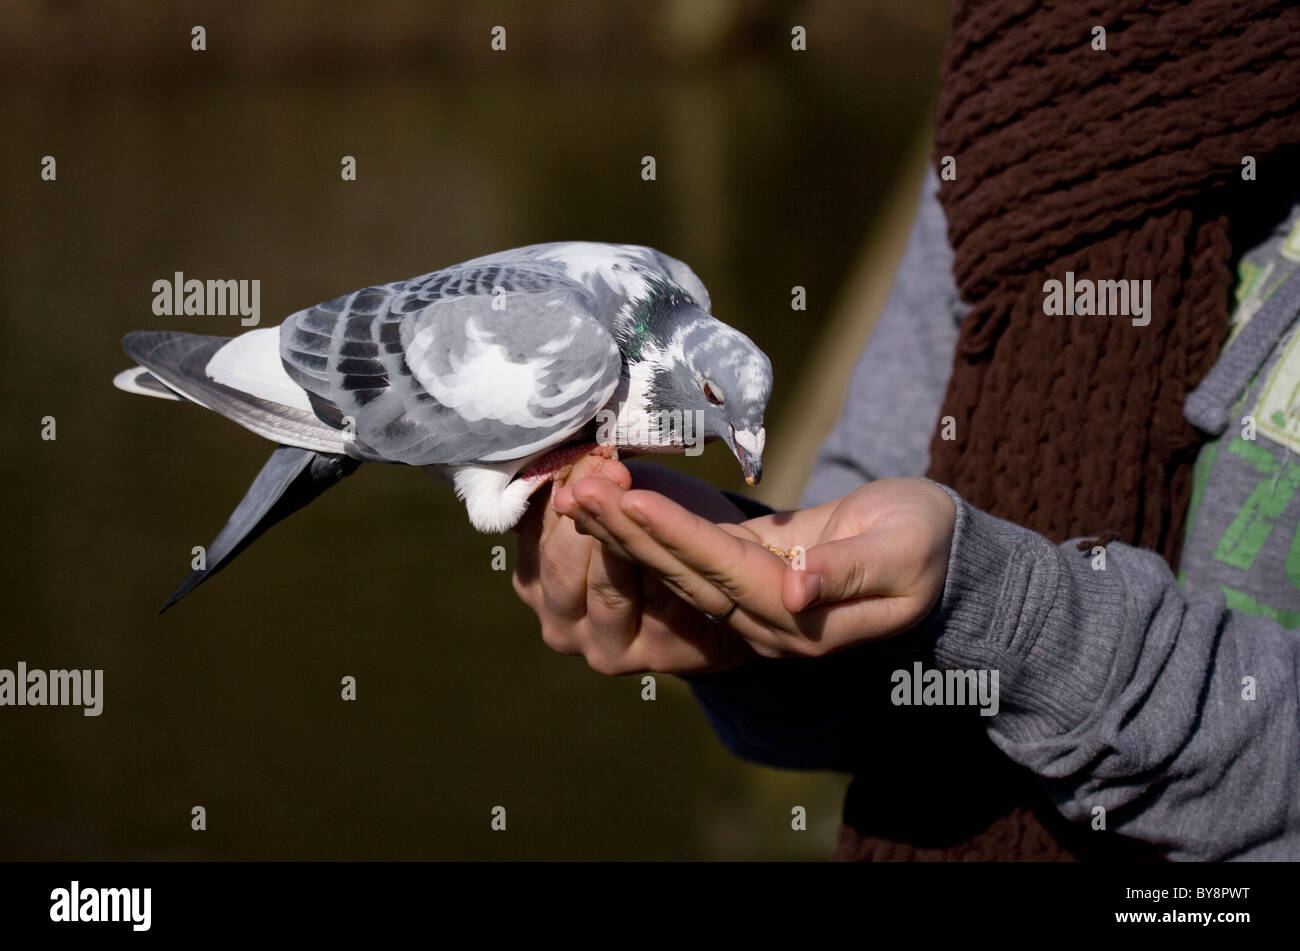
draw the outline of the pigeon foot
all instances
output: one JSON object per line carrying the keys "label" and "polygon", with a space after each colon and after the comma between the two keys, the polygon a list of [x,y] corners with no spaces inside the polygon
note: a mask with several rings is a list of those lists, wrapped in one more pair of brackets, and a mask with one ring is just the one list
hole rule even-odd
{"label": "pigeon foot", "polygon": [[530,495],[548,482],[561,480],[567,476],[575,463],[585,456],[592,455],[617,461],[618,457],[618,448],[611,444],[601,444],[588,442],[563,446],[546,454],[519,473],[515,479],[528,485],[527,493]]}
{"label": "pigeon foot", "polygon": [[465,503],[471,524],[483,533],[498,533],[512,528],[522,516],[533,493],[548,482],[565,477],[579,459],[587,455],[598,455],[606,458],[617,459],[616,447],[587,443],[567,446],[547,453],[515,475],[507,465],[489,466],[463,466],[454,470],[452,478],[457,494]]}

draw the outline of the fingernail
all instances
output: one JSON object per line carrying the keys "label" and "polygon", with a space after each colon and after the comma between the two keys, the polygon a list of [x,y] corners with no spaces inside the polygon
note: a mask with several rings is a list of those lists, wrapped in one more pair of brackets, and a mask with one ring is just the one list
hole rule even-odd
{"label": "fingernail", "polygon": [[823,583],[821,575],[815,572],[800,573],[798,583],[801,605],[800,610],[806,609],[817,601],[821,594]]}
{"label": "fingernail", "polygon": [[552,499],[553,507],[559,512],[567,514],[568,511],[573,508],[574,502],[572,490],[567,487],[561,487],[554,492]]}

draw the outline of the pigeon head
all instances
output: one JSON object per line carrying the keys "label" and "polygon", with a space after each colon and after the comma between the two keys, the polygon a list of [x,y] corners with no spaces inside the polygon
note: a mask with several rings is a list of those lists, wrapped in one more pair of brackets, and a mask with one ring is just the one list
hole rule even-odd
{"label": "pigeon head", "polygon": [[756,485],[762,477],[762,455],[765,443],[764,416],[772,385],[771,361],[747,336],[720,322],[713,321],[717,326],[712,340],[694,351],[686,351],[683,371],[702,399],[705,438],[723,440],[738,460],[747,484]]}
{"label": "pigeon head", "polygon": [[633,377],[645,378],[643,411],[665,431],[661,444],[688,445],[694,441],[722,440],[738,459],[746,481],[753,486],[761,480],[765,437],[764,416],[773,381],[770,359],[746,335],[710,316],[693,303],[675,308],[672,320],[640,350],[641,368],[632,362]]}

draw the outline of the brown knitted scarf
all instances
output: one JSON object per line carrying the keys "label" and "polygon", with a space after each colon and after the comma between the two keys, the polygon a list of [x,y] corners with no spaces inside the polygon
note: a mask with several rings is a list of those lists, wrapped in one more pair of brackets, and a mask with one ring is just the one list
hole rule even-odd
{"label": "brown knitted scarf", "polygon": [[[960,292],[973,308],[963,323],[948,392],[931,451],[930,477],[950,486],[974,506],[1041,533],[1059,544],[1076,535],[1115,539],[1157,551],[1176,567],[1198,436],[1181,414],[1185,396],[1211,367],[1227,332],[1232,254],[1228,214],[1259,185],[1241,179],[1245,155],[1256,159],[1259,176],[1295,174],[1265,162],[1285,145],[1300,142],[1300,5],[1282,0],[1124,0],[1103,4],[1057,0],[956,0],[938,114],[936,162],[954,158],[956,178],[941,185]],[[980,816],[951,817],[963,797],[951,796],[926,842],[897,821],[871,837],[853,829],[856,797],[860,816],[878,813],[880,805],[854,784],[839,858],[1069,858],[1117,837],[1092,834],[1086,844],[1057,818],[1029,776],[1020,774],[957,712],[910,733],[891,776],[928,775],[936,744],[961,736],[965,781],[994,784],[996,792],[980,799]],[[1150,280],[1149,325],[1135,326],[1129,316],[1046,316],[1044,282],[1081,281]],[[1093,49],[1094,26],[1105,27],[1105,51]],[[918,814],[909,828],[926,827]]]}

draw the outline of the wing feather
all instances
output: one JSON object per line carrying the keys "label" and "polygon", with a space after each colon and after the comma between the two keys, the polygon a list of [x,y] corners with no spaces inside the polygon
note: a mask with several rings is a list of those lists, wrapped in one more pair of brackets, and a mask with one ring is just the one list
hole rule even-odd
{"label": "wing feather", "polygon": [[291,316],[281,327],[281,357],[288,375],[307,391],[319,415],[343,425],[350,416],[355,435],[354,450],[363,457],[419,465],[455,465],[516,460],[563,443],[587,425],[615,391],[622,374],[622,358],[611,334],[593,317],[589,292],[557,269],[531,263],[526,266],[459,266],[405,282],[367,289]]}

